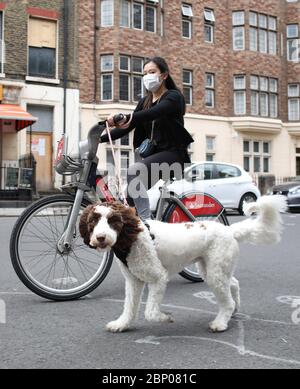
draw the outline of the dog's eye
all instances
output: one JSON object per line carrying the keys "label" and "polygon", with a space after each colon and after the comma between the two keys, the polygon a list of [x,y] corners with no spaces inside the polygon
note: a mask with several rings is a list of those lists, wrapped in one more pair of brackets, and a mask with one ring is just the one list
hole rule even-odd
{"label": "dog's eye", "polygon": [[117,224],[122,223],[122,219],[121,215],[117,214],[115,214],[111,216],[108,219],[108,223],[111,224]]}

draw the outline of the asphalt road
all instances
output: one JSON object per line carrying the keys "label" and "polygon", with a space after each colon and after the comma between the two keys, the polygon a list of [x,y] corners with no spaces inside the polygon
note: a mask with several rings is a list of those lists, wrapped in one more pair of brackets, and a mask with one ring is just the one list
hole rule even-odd
{"label": "asphalt road", "polygon": [[[300,296],[300,215],[284,214],[285,230],[282,241],[278,246],[268,247],[241,246],[241,256],[236,275],[240,282],[242,302],[241,313],[231,323],[228,331],[221,334],[211,334],[208,329],[208,324],[214,317],[216,310],[215,301],[206,284],[193,284],[176,275],[170,282],[165,296],[163,309],[173,313],[175,324],[152,324],[145,321],[142,311],[132,330],[122,334],[112,334],[105,331],[105,324],[119,316],[124,298],[124,282],[116,263],[103,284],[87,298],[75,302],[55,303],[44,300],[28,291],[17,278],[11,266],[8,247],[10,234],[16,218],[0,218],[0,368],[74,368],[117,369],[140,368],[149,369],[164,368],[197,369],[208,368],[300,368],[300,299],[298,307],[297,300]],[[241,217],[230,217],[231,222],[237,222]],[[3,313],[3,306],[7,309],[5,319]]]}

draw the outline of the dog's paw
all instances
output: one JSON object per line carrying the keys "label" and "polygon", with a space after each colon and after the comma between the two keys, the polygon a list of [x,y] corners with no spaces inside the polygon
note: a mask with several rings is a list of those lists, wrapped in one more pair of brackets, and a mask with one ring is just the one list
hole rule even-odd
{"label": "dog's paw", "polygon": [[110,332],[114,333],[118,333],[126,331],[129,327],[129,325],[120,320],[116,320],[111,322],[106,325],[106,329]]}
{"label": "dog's paw", "polygon": [[210,330],[215,333],[219,332],[223,332],[227,330],[228,326],[226,323],[218,321],[214,321],[209,324],[209,326]]}
{"label": "dog's paw", "polygon": [[158,312],[155,313],[147,313],[145,314],[146,320],[150,321],[151,322],[166,322],[173,323],[174,321],[173,317],[170,313]]}

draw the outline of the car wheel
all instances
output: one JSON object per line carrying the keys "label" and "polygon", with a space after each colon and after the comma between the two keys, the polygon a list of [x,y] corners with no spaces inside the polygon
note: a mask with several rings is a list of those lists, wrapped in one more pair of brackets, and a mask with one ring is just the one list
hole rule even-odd
{"label": "car wheel", "polygon": [[244,201],[245,202],[249,203],[251,202],[255,202],[257,200],[257,196],[255,194],[251,193],[245,193],[247,194],[243,195],[240,201],[239,207],[238,210],[240,215],[244,215],[243,208]]}

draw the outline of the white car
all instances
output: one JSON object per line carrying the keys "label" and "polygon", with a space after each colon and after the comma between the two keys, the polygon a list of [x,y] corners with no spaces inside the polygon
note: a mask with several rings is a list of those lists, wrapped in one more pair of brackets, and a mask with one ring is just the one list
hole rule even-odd
{"label": "white car", "polygon": [[[178,195],[188,192],[195,191],[203,192],[213,196],[227,209],[237,209],[242,216],[243,212],[242,208],[244,201],[248,202],[255,201],[261,196],[260,192],[252,178],[244,169],[236,165],[220,162],[195,162],[185,170],[184,179],[173,182],[168,188],[173,191]],[[155,209],[159,195],[159,192],[155,194],[158,189],[159,183],[151,189],[149,193],[151,208]]]}

